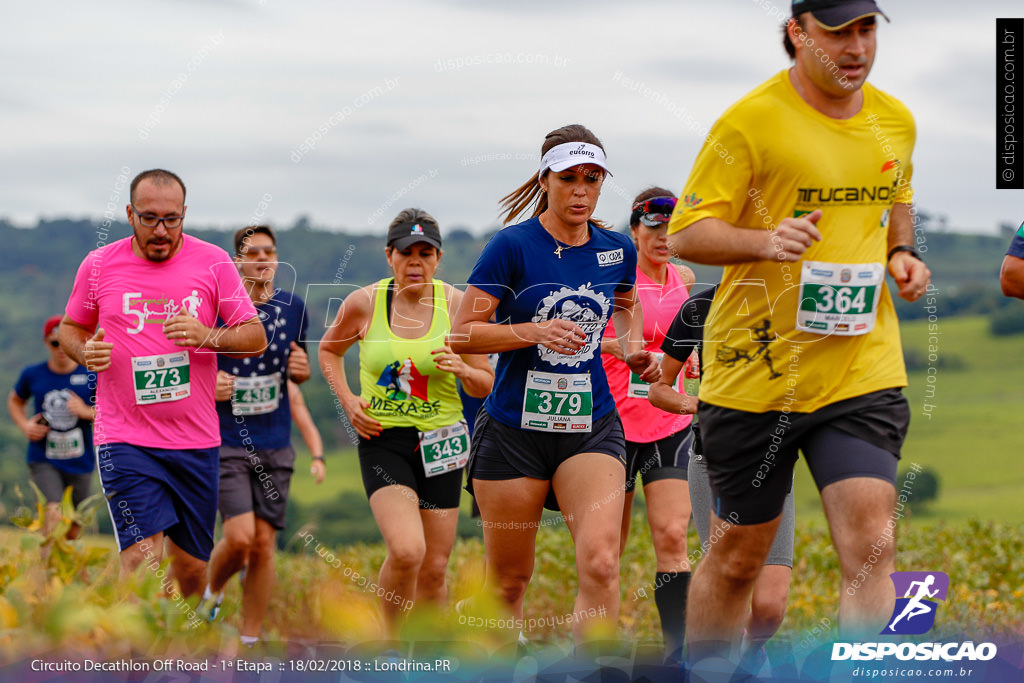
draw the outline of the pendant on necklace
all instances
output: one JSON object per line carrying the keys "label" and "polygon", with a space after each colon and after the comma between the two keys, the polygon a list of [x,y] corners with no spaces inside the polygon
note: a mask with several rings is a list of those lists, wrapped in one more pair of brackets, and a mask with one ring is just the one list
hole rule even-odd
{"label": "pendant on necklace", "polygon": [[563,249],[564,248],[560,245],[559,244],[554,252],[554,254],[560,259],[561,257],[561,253]]}

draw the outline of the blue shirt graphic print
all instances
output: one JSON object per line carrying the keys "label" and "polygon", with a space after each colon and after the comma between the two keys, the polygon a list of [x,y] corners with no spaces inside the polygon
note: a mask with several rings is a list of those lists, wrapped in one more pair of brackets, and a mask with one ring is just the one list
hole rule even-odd
{"label": "blue shirt graphic print", "polygon": [[634,287],[637,257],[633,242],[625,235],[590,224],[590,238],[585,244],[561,249],[561,259],[554,253],[558,244],[536,217],[516,225],[505,228],[490,239],[467,282],[499,300],[495,313],[495,321],[501,324],[537,322],[558,318],[576,322],[588,336],[586,345],[575,354],[562,354],[540,345],[500,353],[494,387],[484,404],[490,416],[509,426],[520,427],[528,370],[567,374],[591,374],[594,420],[598,419],[615,408],[600,359],[600,342],[613,310],[616,292],[627,292]]}
{"label": "blue shirt graphic print", "polygon": [[23,400],[34,399],[34,412],[42,414],[46,419],[54,435],[80,429],[83,439],[82,448],[84,452],[75,458],[62,455],[48,454],[47,438],[37,441],[29,441],[26,462],[33,463],[48,462],[59,470],[71,474],[82,474],[92,472],[95,467],[96,456],[93,449],[93,426],[90,421],[79,418],[73,414],[67,404],[69,395],[74,392],[88,405],[95,405],[96,376],[84,367],[78,366],[70,374],[59,374],[52,371],[47,362],[24,368],[13,390]]}

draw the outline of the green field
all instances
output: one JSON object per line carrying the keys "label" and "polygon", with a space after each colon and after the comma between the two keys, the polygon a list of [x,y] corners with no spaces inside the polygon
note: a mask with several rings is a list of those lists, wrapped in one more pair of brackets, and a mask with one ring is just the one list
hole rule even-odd
{"label": "green field", "polygon": [[[938,499],[917,515],[923,521],[940,521],[959,526],[972,519],[1010,523],[1024,523],[1024,469],[1020,462],[1021,447],[1018,434],[1024,403],[1024,365],[1012,360],[1024,350],[1024,336],[993,337],[988,334],[988,319],[983,317],[942,318],[933,323],[938,343],[936,366],[933,385],[929,388],[926,370],[910,373],[906,394],[912,410],[911,427],[902,452],[901,472],[914,462],[937,471],[941,481]],[[823,516],[817,492],[806,466],[798,464],[796,491],[798,516]],[[901,324],[904,347],[927,353],[929,342],[929,322],[921,320]],[[931,405],[929,418],[925,404]],[[962,362],[963,369],[953,369]]]}
{"label": "green field", "polygon": [[323,483],[318,486],[309,472],[308,467],[310,463],[309,454],[299,440],[295,444],[297,454],[295,470],[290,487],[290,499],[305,505],[324,502],[345,492],[363,493],[363,487],[355,448],[325,453],[327,474]]}
{"label": "green field", "polygon": [[[977,639],[998,632],[1024,633],[1024,534],[1024,469],[1014,464],[1016,415],[1024,404],[1024,369],[1009,361],[1024,342],[1024,337],[990,338],[985,318],[938,320],[939,356],[946,359],[935,374],[934,395],[926,394],[927,370],[913,372],[906,392],[914,413],[903,461],[934,469],[941,478],[939,497],[922,512],[900,522],[898,570],[935,569],[949,573],[952,593],[935,626],[935,636],[966,633]],[[196,654],[223,649],[237,637],[239,582],[229,582],[223,621],[209,628],[192,631],[153,577],[145,573],[139,583],[119,588],[115,581],[116,563],[110,538],[90,535],[45,569],[38,563],[38,536],[8,529],[0,537],[0,660],[59,650],[86,651],[109,657],[171,650]],[[266,624],[267,638],[364,642],[382,637],[376,597],[356,584],[351,573],[375,578],[385,551],[382,543],[324,543],[324,559],[293,537],[288,547],[298,552],[278,554],[277,581]],[[786,619],[776,640],[800,643],[834,638],[839,571],[812,482],[803,465],[798,467],[798,515],[794,572]],[[653,580],[654,554],[646,521],[637,505],[632,534],[621,564],[621,612],[615,636],[631,641],[658,641],[659,631],[654,600],[637,592]],[[543,527],[538,534],[536,570],[527,597],[527,619],[571,612],[576,586],[572,541],[563,523]],[[309,454],[300,448],[292,498],[304,507],[321,506],[342,496],[368,514],[354,448],[328,454],[328,480],[317,487],[308,473]],[[412,619],[406,636],[436,641],[483,656],[499,645],[500,635],[461,625],[450,609]],[[479,538],[458,540],[449,567],[450,603],[478,593],[482,576],[483,548]],[[565,626],[539,626],[528,634],[532,643],[570,646]],[[905,348],[928,351],[928,322],[924,321],[903,325]],[[926,401],[933,406],[930,419],[923,411]],[[463,497],[464,514],[468,515],[469,497]],[[691,531],[689,550],[698,546]],[[124,600],[125,591],[139,596]],[[87,549],[103,547],[97,555]]]}
{"label": "green field", "polygon": [[[237,646],[240,592],[237,580],[228,583],[222,620],[193,630],[186,622],[187,612],[163,593],[153,572],[142,570],[137,580],[119,586],[112,544],[90,537],[67,547],[44,568],[38,558],[39,535],[4,529],[0,534],[4,552],[0,553],[0,663],[51,653],[85,653],[94,658],[181,656],[203,658],[219,652],[230,659]],[[950,576],[950,598],[931,632],[935,638],[962,633],[981,640],[998,633],[1024,633],[1024,572],[1019,561],[1024,545],[1018,526],[973,523],[965,530],[909,522],[902,525],[899,569],[940,568]],[[325,547],[323,559],[310,546],[301,548],[301,554],[278,553],[275,587],[264,628],[269,641],[364,643],[384,638],[376,596],[357,583],[358,576],[375,578],[383,557],[382,543]],[[775,641],[807,648],[836,637],[838,566],[823,524],[806,520],[796,534],[794,572],[786,619]],[[457,541],[449,567],[449,602],[442,612],[415,613],[403,634],[407,639],[443,643],[446,650],[480,660],[501,646],[508,635],[462,624],[450,607],[455,601],[479,594],[484,556],[479,539]],[[527,597],[525,618],[538,622],[526,635],[537,648],[552,643],[567,651],[571,643],[568,627],[543,621],[545,617],[571,612],[576,589],[572,542],[564,525],[542,527],[537,538],[537,566]],[[614,636],[628,642],[656,643],[661,639],[652,592],[654,556],[647,526],[638,520],[621,568],[621,612]],[[489,616],[503,616],[482,605]]]}

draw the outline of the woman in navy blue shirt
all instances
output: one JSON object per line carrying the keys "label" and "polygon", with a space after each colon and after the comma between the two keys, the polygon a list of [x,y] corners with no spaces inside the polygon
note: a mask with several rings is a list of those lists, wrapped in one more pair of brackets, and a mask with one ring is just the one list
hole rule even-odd
{"label": "woman in navy blue shirt", "polygon": [[570,125],[552,132],[544,139],[540,171],[502,201],[507,225],[533,207],[530,219],[503,229],[489,241],[470,276],[468,288],[453,325],[451,347],[458,353],[500,353],[494,387],[477,418],[470,464],[470,487],[481,510],[488,582],[517,619],[522,619],[524,595],[533,571],[536,534],[544,505],[559,507],[575,541],[579,588],[571,621],[577,644],[587,640],[592,625],[617,622],[619,607],[619,541],[625,477],[625,445],[623,432],[600,360],[600,342],[609,319],[613,317],[627,364],[647,381],[654,381],[660,371],[653,355],[643,350],[642,323],[635,295],[636,251],[630,239],[591,219],[608,167],[601,142],[584,126]]}
{"label": "woman in navy blue shirt", "polygon": [[[44,323],[43,336],[49,355],[48,361],[24,368],[8,398],[8,410],[12,419],[29,441],[27,458],[32,480],[47,499],[43,533],[48,534],[61,519],[61,500],[66,487],[72,487],[72,502],[76,506],[89,495],[96,459],[93,448],[92,425],[94,417],[95,376],[67,356],[60,346],[57,337],[61,316],[53,316]],[[80,527],[73,523],[66,536],[72,539],[79,535]],[[34,399],[34,415],[27,417],[25,411],[30,399]]]}

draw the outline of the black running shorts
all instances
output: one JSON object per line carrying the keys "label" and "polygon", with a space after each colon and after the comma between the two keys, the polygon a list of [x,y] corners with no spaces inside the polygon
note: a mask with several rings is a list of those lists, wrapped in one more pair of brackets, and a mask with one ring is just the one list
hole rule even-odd
{"label": "black running shorts", "polygon": [[416,427],[393,427],[383,429],[380,435],[369,439],[360,437],[358,447],[359,462],[365,490],[368,498],[383,487],[397,485],[405,486],[416,492],[420,509],[447,509],[459,507],[463,469],[457,469],[431,477],[426,476],[420,450],[419,431]]}
{"label": "black running shorts", "polygon": [[[550,481],[559,465],[573,456],[584,453],[602,453],[614,458],[626,467],[626,443],[620,418],[615,410],[593,421],[591,432],[582,433],[546,433],[509,426],[491,417],[483,407],[478,412],[468,468],[470,473],[467,489],[472,494],[472,479],[489,480],[506,480],[526,477]],[[552,492],[544,506],[557,511],[557,503]]]}
{"label": "black running shorts", "polygon": [[803,452],[819,490],[836,481],[857,477],[879,478],[895,483],[899,454],[909,423],[909,406],[901,391],[895,388],[874,392],[828,405],[812,413],[780,412],[753,413],[700,403],[698,409],[700,429],[712,492],[712,504],[716,516],[746,525],[763,523],[778,517],[790,487],[798,451]]}
{"label": "black running shorts", "polygon": [[626,493],[634,492],[638,473],[642,478],[643,486],[655,481],[666,479],[687,480],[687,471],[690,447],[693,440],[693,432],[687,427],[657,441],[646,443],[626,441],[627,464],[626,485]]}

